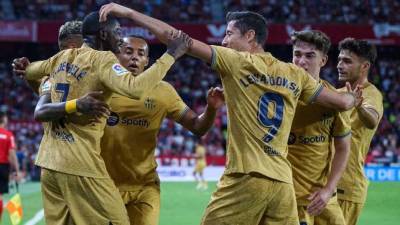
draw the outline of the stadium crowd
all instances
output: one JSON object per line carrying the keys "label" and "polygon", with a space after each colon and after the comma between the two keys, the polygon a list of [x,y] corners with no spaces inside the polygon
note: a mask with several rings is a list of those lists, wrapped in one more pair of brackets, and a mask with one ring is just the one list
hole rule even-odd
{"label": "stadium crowd", "polygon": [[[384,23],[400,23],[400,2],[397,0],[359,0],[349,1],[341,0],[337,1],[321,0],[306,1],[302,0],[227,0],[223,1],[201,0],[194,1],[188,0],[139,0],[135,1],[121,0],[113,1],[136,9],[147,14],[165,21],[174,22],[196,23],[217,22],[223,22],[225,13],[229,11],[248,9],[259,12],[268,19],[268,22],[275,23],[316,23],[322,23],[326,22],[335,23],[356,23],[361,24]],[[35,19],[40,18],[43,20],[70,20],[76,18],[83,18],[85,14],[93,10],[108,2],[107,0],[75,0],[71,1],[63,0],[4,0],[0,6],[0,19]],[[168,10],[164,10],[166,5],[168,5]]]}
{"label": "stadium crowd", "polygon": [[[9,127],[15,134],[18,148],[17,154],[22,170],[27,172],[31,178],[38,178],[38,171],[33,164],[41,138],[42,130],[40,123],[33,121],[33,111],[38,98],[20,78],[11,76],[9,64],[5,63],[0,63],[0,106],[0,110],[7,111],[12,122]],[[384,94],[384,105],[385,111],[376,136],[373,140],[367,159],[367,163],[388,165],[394,163],[400,163],[400,143],[398,143],[400,136],[400,103],[397,99],[397,93],[400,93],[400,60],[378,59],[370,78]],[[189,57],[184,57],[175,64],[166,79],[175,87],[186,104],[197,112],[201,112],[206,103],[205,95],[210,87],[221,86],[218,78],[208,66],[200,61]],[[165,120],[160,131],[158,145],[156,152],[157,156],[167,156],[188,157],[193,156],[194,148],[198,138],[172,121]],[[213,127],[205,137],[207,145],[207,156],[223,156],[225,152],[227,119],[225,106],[219,112]],[[331,60],[322,72],[322,76],[336,85],[336,60]],[[330,59],[336,59],[333,55]]]}

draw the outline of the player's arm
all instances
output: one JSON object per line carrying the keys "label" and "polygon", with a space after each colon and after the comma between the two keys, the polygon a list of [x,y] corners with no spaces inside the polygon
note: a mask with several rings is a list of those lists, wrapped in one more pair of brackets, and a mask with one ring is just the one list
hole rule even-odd
{"label": "player's arm", "polygon": [[[26,57],[24,57],[20,58],[14,59],[12,65],[14,74],[24,78],[30,83],[32,80],[34,85],[36,80],[37,81],[38,81],[49,74],[50,74],[50,67],[52,60],[52,58],[46,59],[48,60],[39,61],[31,63],[30,62]],[[33,89],[36,90],[38,89]]]}
{"label": "player's arm", "polygon": [[[113,15],[118,17],[130,19],[140,26],[147,28],[151,32],[163,43],[166,44],[168,41],[168,34],[173,31],[177,29],[164,22],[154,18],[150,17],[135,10],[119,5],[115,3],[108,3],[110,4],[103,5],[100,10],[100,20],[104,22],[109,14]],[[189,50],[188,53],[193,56],[198,58],[208,63],[211,63],[212,55],[212,51],[210,46],[204,43],[194,39],[193,44]]]}
{"label": "player's arm", "polygon": [[99,73],[101,82],[112,91],[125,96],[135,99],[140,99],[144,92],[153,89],[165,76],[175,61],[177,59],[186,53],[192,42],[191,38],[187,35],[180,32],[179,35],[170,34],[166,53],[157,60],[153,65],[137,76],[133,76],[129,71],[124,68],[118,63],[118,59],[111,53],[105,56],[99,64],[100,65],[98,73]]}
{"label": "player's arm", "polygon": [[323,88],[317,96],[315,97],[314,102],[315,102],[326,107],[332,108],[341,111],[345,111],[350,109],[359,104],[359,103],[362,99],[362,92],[361,88],[357,87],[353,90],[352,88],[351,90],[350,84],[346,84],[348,90],[347,92],[341,93],[331,90],[328,88]]}
{"label": "player's arm", "polygon": [[43,122],[55,121],[73,113],[78,112],[86,115],[90,115],[94,118],[93,122],[97,122],[99,118],[104,117],[108,117],[109,113],[109,109],[108,105],[104,101],[102,92],[98,91],[94,91],[86,94],[84,96],[77,99],[66,101],[68,102],[52,103],[51,101],[51,97],[50,93],[42,95],[39,99],[34,112],[34,116],[35,120]]}
{"label": "player's arm", "polygon": [[26,71],[26,69],[30,63],[28,59],[25,57],[20,58],[14,59],[12,65],[14,74],[19,76],[24,79],[33,91],[37,94],[39,94],[38,91],[40,87],[41,83],[41,79],[35,80],[29,80],[25,79]]}
{"label": "player's arm", "polygon": [[323,211],[327,204],[330,199],[336,190],[337,184],[343,173],[346,167],[350,151],[351,135],[349,132],[346,136],[342,137],[335,137],[334,140],[335,152],[332,163],[330,174],[329,173],[327,184],[322,188],[312,194],[309,198],[311,201],[306,210],[312,215],[319,215]]}
{"label": "player's arm", "polygon": [[369,129],[373,129],[378,125],[379,121],[379,116],[378,112],[374,109],[362,104],[361,104],[357,107],[356,108],[357,112],[360,119],[363,123],[365,127],[366,127]]}
{"label": "player's arm", "polygon": [[214,122],[216,115],[217,111],[224,103],[223,89],[217,88],[212,88],[208,91],[207,98],[207,105],[205,111],[201,115],[197,115],[194,111],[188,110],[182,118],[178,122],[184,127],[189,130],[196,135],[202,136],[210,129]]}

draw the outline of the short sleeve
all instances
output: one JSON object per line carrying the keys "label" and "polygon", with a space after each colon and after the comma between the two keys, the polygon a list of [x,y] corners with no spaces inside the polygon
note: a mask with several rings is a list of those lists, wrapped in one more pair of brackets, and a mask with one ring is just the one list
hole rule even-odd
{"label": "short sleeve", "polygon": [[215,70],[219,72],[221,76],[230,75],[231,75],[238,70],[241,63],[242,59],[243,56],[237,51],[229,48],[218,46],[214,46],[213,44],[212,49],[212,54],[211,67]]}
{"label": "short sleeve", "polygon": [[378,90],[374,88],[373,91],[364,91],[363,94],[363,98],[362,107],[367,108],[369,108],[375,110],[378,114],[379,119],[381,119],[383,115],[383,100],[382,95]]}
{"label": "short sleeve", "polygon": [[347,111],[339,112],[337,112],[334,122],[333,126],[332,135],[333,137],[338,138],[345,137],[351,134],[351,123],[350,118],[351,110]]}
{"label": "short sleeve", "polygon": [[321,92],[323,89],[323,85],[319,83],[313,78],[307,72],[300,68],[296,71],[299,73],[295,76],[301,76],[302,91],[300,95],[300,100],[307,104],[312,103],[315,99]]}
{"label": "short sleeve", "polygon": [[11,132],[9,137],[10,139],[10,149],[15,149],[16,147],[14,135],[13,135]]}
{"label": "short sleeve", "polygon": [[40,96],[44,95],[52,93],[51,92],[51,87],[52,85],[50,81],[48,76],[44,77],[43,77],[38,91],[39,95]]}

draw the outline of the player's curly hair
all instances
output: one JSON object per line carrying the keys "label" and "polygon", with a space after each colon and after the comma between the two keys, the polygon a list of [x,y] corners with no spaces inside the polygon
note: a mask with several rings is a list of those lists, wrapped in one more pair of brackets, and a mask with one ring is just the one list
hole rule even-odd
{"label": "player's curly hair", "polygon": [[326,34],[321,31],[317,30],[305,30],[301,31],[296,31],[292,33],[291,38],[292,44],[295,45],[297,41],[300,41],[308,43],[314,45],[317,49],[325,54],[325,55],[328,54],[331,44],[331,42],[329,38]]}
{"label": "player's curly hair", "polygon": [[82,35],[82,22],[80,21],[68,21],[60,27],[58,37],[58,41],[64,41],[73,35]]}
{"label": "player's curly hair", "polygon": [[254,30],[257,43],[262,44],[262,46],[265,42],[267,38],[268,32],[267,27],[267,23],[264,17],[261,15],[257,13],[249,11],[239,11],[235,12],[228,12],[226,16],[226,20],[229,24],[229,22],[234,20],[236,21],[234,25],[235,27],[239,29],[242,35],[246,33],[246,32],[250,30]]}
{"label": "player's curly hair", "polygon": [[369,61],[372,65],[374,63],[377,57],[377,51],[376,46],[372,44],[365,40],[359,40],[352,38],[349,37],[344,39],[339,43],[339,49],[340,51],[344,50],[348,50],[353,53],[357,55],[357,56]]}

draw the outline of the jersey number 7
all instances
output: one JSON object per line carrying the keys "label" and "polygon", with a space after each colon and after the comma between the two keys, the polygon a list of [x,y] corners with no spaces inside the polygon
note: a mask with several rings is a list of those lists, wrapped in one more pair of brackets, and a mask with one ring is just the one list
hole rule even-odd
{"label": "jersey number 7", "polygon": [[69,88],[70,84],[66,83],[56,83],[56,84],[55,88],[56,92],[61,93],[61,97],[60,102],[64,102],[68,99],[67,98],[69,92]]}
{"label": "jersey number 7", "polygon": [[270,92],[266,92],[265,94],[260,97],[258,104],[258,120],[261,125],[269,129],[266,134],[263,138],[263,141],[267,143],[271,141],[275,136],[279,130],[282,122],[283,116],[284,102],[282,96],[279,94]]}

